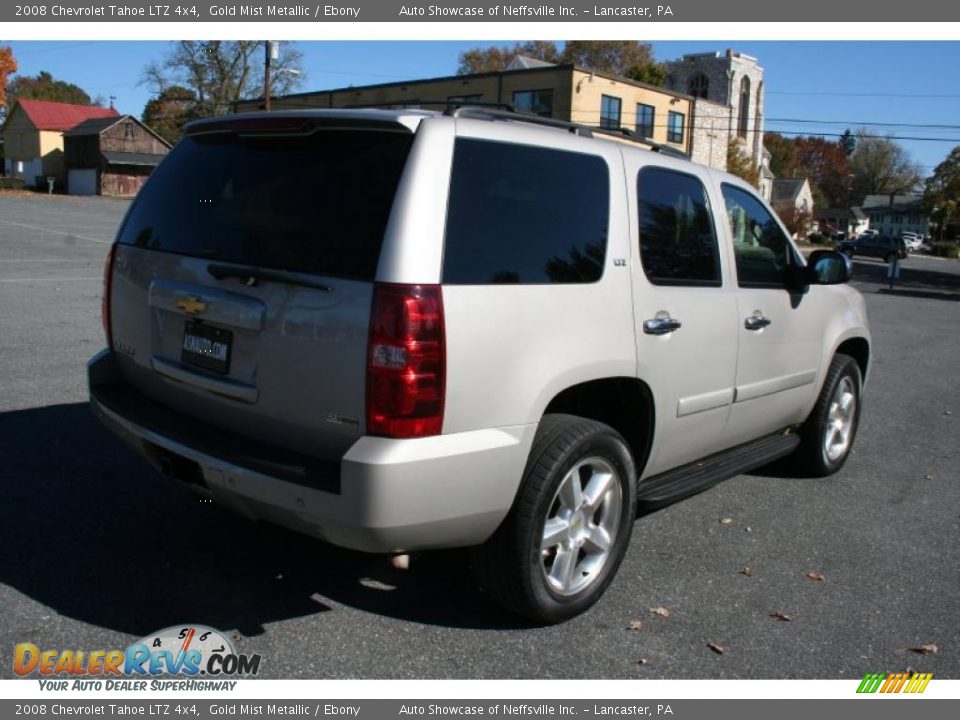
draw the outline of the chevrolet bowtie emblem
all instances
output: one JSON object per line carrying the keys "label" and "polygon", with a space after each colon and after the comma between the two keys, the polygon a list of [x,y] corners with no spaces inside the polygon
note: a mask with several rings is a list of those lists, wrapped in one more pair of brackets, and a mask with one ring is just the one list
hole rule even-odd
{"label": "chevrolet bowtie emblem", "polygon": [[184,296],[177,300],[176,305],[186,313],[189,315],[194,315],[205,312],[209,306],[198,297],[194,296]]}

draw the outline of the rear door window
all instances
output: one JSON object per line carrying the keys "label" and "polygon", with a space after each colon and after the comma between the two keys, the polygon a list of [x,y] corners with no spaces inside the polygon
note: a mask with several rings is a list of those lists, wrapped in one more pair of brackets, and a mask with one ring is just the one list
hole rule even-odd
{"label": "rear door window", "polygon": [[411,133],[364,130],[327,130],[308,135],[257,137],[225,132],[185,137],[163,161],[136,200],[121,231],[119,243],[160,251],[290,271],[368,280],[374,279],[385,228],[413,137]]}
{"label": "rear door window", "polygon": [[655,285],[716,286],[722,285],[717,239],[707,195],[702,182],[693,175],[658,167],[644,167],[639,174],[637,184],[641,263],[647,278]]}
{"label": "rear door window", "polygon": [[524,145],[463,138],[456,140],[449,198],[442,282],[452,284],[547,283],[591,283],[602,277],[606,250],[609,209],[609,171],[606,162],[599,156]]}

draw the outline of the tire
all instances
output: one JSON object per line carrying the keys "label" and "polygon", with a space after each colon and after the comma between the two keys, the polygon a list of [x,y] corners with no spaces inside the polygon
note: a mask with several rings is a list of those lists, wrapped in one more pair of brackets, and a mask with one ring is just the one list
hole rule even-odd
{"label": "tire", "polygon": [[837,472],[845,463],[851,451],[858,428],[861,408],[861,394],[862,380],[859,367],[852,357],[838,353],[832,360],[816,404],[801,430],[801,441],[796,457],[810,476],[825,477]]}
{"label": "tire", "polygon": [[636,511],[636,472],[626,441],[613,429],[601,423],[570,415],[553,414],[542,417],[516,499],[510,513],[488,542],[476,550],[475,568],[482,588],[503,608],[540,624],[559,623],[585,611],[600,598],[614,577],[627,548]]}

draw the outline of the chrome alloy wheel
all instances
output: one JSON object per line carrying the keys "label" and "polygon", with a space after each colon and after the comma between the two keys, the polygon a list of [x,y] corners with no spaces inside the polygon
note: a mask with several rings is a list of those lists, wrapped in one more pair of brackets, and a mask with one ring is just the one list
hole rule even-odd
{"label": "chrome alloy wheel", "polygon": [[596,580],[609,557],[616,540],[623,503],[621,483],[616,470],[608,461],[599,457],[588,457],[577,462],[565,475],[548,510],[541,542],[541,567],[548,587],[559,595],[574,595]]}
{"label": "chrome alloy wheel", "polygon": [[856,406],[857,402],[854,381],[848,376],[844,376],[838,384],[830,403],[826,425],[823,436],[823,448],[828,461],[834,462],[842,458],[847,451],[851,443],[856,415]]}

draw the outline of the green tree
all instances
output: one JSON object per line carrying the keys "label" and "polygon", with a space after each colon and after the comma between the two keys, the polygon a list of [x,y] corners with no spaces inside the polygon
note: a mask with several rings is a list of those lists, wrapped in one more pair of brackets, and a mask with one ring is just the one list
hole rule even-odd
{"label": "green tree", "polygon": [[926,180],[924,190],[924,202],[938,228],[938,237],[941,241],[953,234],[950,229],[960,218],[958,212],[960,201],[960,146],[956,146],[950,153],[947,158],[936,167],[932,176]]}
{"label": "green tree", "polygon": [[15,77],[6,84],[6,111],[10,110],[18,99],[34,99],[85,105],[98,104],[102,105],[102,101],[94,102],[88,94],[81,88],[75,84],[55,79],[48,71],[41,71],[36,77],[20,75]]}
{"label": "green tree", "polygon": [[755,187],[759,187],[759,171],[752,161],[751,157],[746,153],[743,147],[743,143],[738,139],[729,139],[727,147],[727,172],[741,178]]}
{"label": "green tree", "polygon": [[548,41],[527,41],[515,43],[511,46],[505,46],[475,47],[461,53],[458,58],[458,75],[473,74],[502,71],[516,55],[522,55],[546,62],[557,64],[560,60],[560,55],[555,43]]}
{"label": "green tree", "polygon": [[561,61],[603,72],[624,76],[631,71],[638,72],[638,70],[654,63],[651,44],[630,40],[608,40],[596,41],[572,40],[565,43]]}
{"label": "green tree", "polygon": [[[218,115],[230,112],[238,100],[263,96],[264,60],[264,43],[260,41],[180,41],[175,43],[163,59],[149,62],[142,71],[141,84],[146,84],[155,98],[160,98],[165,90],[175,85],[190,89],[194,94],[199,107],[207,115]],[[302,53],[286,41],[279,44],[279,59],[271,62],[271,97],[287,94],[305,81]]]}
{"label": "green tree", "polygon": [[203,117],[209,114],[203,106],[197,102],[196,94],[188,88],[177,85],[173,85],[163,90],[160,95],[148,101],[144,108],[142,116],[143,122],[165,139],[171,143],[176,143],[182,137],[184,125],[191,120]]}
{"label": "green tree", "polygon": [[853,200],[858,203],[870,194],[897,194],[913,192],[920,185],[921,179],[919,169],[906,150],[891,138],[877,136],[864,129],[859,129],[856,134],[856,147],[850,158],[850,164],[853,175]]}
{"label": "green tree", "polygon": [[654,61],[650,44],[633,41],[592,41],[574,40],[565,42],[563,52],[559,51],[555,43],[548,41],[528,41],[505,45],[472,48],[460,54],[458,60],[458,74],[469,74],[502,71],[516,55],[522,55],[546,62],[553,63],[573,64],[601,72],[605,72],[656,85],[663,85],[666,79],[665,65]]}
{"label": "green tree", "polygon": [[856,139],[850,129],[848,127],[839,140],[839,144],[847,157],[853,154],[856,147]]}
{"label": "green tree", "polygon": [[764,135],[764,147],[771,155],[770,168],[775,177],[782,178],[795,178],[800,176],[799,164],[796,147],[792,140],[774,132],[769,132]]}

